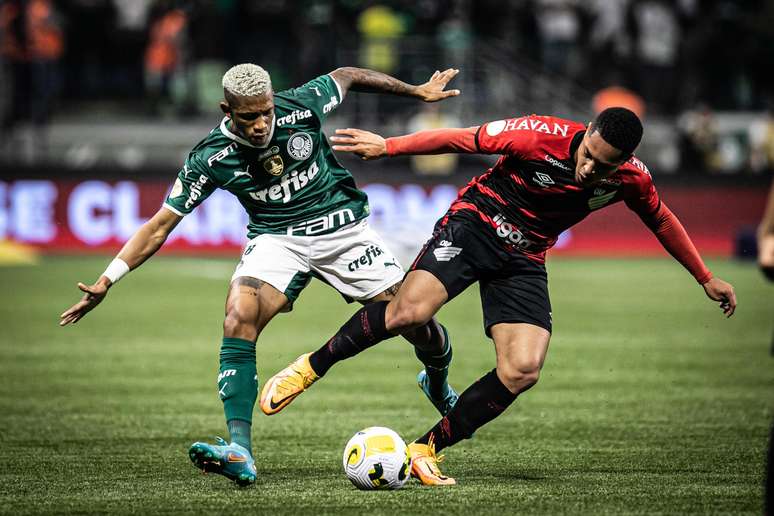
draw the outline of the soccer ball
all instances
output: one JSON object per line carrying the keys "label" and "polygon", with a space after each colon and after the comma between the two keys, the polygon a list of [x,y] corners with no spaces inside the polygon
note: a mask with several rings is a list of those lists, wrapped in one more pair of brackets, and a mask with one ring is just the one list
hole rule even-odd
{"label": "soccer ball", "polygon": [[363,490],[386,489],[400,489],[409,478],[411,469],[411,458],[407,446],[398,434],[389,428],[381,427],[370,427],[356,433],[348,442],[345,447],[343,457],[343,467],[348,478],[357,487]]}

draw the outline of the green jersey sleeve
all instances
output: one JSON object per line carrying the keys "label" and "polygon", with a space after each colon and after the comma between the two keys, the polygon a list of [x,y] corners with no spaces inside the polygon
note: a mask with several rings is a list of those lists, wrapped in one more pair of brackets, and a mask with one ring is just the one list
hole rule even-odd
{"label": "green jersey sleeve", "polygon": [[191,153],[179,173],[164,203],[164,207],[181,216],[191,213],[193,209],[206,199],[218,187],[208,171],[208,167],[202,162],[197,154]]}
{"label": "green jersey sleeve", "polygon": [[288,96],[293,98],[307,108],[311,110],[322,123],[332,111],[340,105],[343,100],[343,96],[341,88],[332,76],[328,74],[318,77],[298,87],[287,91]]}

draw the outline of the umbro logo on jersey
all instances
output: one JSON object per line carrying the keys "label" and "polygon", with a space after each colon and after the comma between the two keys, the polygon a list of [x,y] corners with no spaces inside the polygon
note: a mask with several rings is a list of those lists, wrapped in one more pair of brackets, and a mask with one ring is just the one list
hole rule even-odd
{"label": "umbro logo on jersey", "polygon": [[540,172],[536,172],[536,177],[533,178],[533,181],[540,185],[542,187],[547,188],[551,185],[555,184],[554,180],[548,175]]}
{"label": "umbro logo on jersey", "polygon": [[447,262],[454,258],[462,252],[462,248],[460,247],[451,246],[451,242],[450,242],[444,240],[438,245],[442,246],[435,249],[433,253],[437,261],[442,262]]}

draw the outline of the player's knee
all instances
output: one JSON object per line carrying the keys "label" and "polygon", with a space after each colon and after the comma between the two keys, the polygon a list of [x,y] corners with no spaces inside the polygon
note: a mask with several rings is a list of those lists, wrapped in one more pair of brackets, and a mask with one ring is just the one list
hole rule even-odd
{"label": "player's knee", "polygon": [[238,310],[232,308],[228,310],[223,325],[223,331],[225,337],[241,338],[247,340],[253,340],[257,337],[258,331],[254,320],[251,320]]}
{"label": "player's knee", "polygon": [[515,394],[523,392],[534,386],[538,382],[540,374],[540,364],[538,360],[529,360],[525,361],[512,361],[497,365],[498,376],[507,388]]}
{"label": "player's knee", "polygon": [[386,327],[389,331],[401,333],[410,330],[423,326],[432,318],[432,314],[422,309],[420,304],[402,302],[404,303],[391,303],[388,307],[385,316]]}

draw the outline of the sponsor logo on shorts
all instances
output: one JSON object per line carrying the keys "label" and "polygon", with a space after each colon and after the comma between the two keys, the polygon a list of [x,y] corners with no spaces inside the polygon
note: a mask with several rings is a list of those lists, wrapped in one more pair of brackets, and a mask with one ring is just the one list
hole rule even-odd
{"label": "sponsor logo on shorts", "polygon": [[287,151],[290,156],[296,160],[300,161],[308,159],[311,156],[313,148],[313,142],[312,137],[307,133],[303,132],[299,132],[292,135],[287,142]]}
{"label": "sponsor logo on shorts", "polygon": [[342,226],[355,221],[355,215],[351,209],[347,208],[307,221],[287,228],[287,236],[303,235],[308,236],[325,232]]}
{"label": "sponsor logo on shorts", "polygon": [[247,165],[246,170],[242,171],[243,170],[237,170],[233,172],[233,174],[235,178],[243,176],[249,177],[251,179],[253,178],[251,173],[249,172],[250,166],[251,165]]}
{"label": "sponsor logo on shorts", "polygon": [[349,271],[354,272],[355,270],[359,270],[361,266],[365,267],[370,266],[374,262],[374,258],[385,253],[379,246],[370,245],[363,254],[348,264]]}
{"label": "sponsor logo on shorts", "polygon": [[442,262],[447,262],[451,260],[457,256],[464,250],[460,247],[453,246],[451,241],[445,240],[440,240],[438,248],[434,249],[433,253],[437,261]]}

